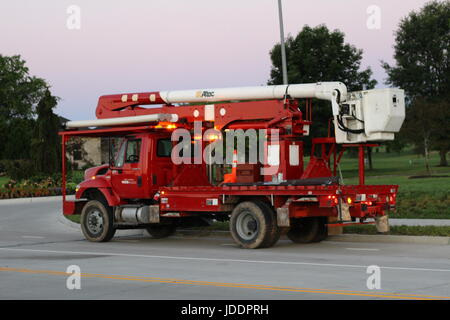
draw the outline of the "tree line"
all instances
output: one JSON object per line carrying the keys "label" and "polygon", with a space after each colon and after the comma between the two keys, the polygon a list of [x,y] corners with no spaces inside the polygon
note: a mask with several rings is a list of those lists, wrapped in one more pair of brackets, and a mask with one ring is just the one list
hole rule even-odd
{"label": "tree line", "polygon": [[30,177],[39,174],[50,175],[59,172],[61,167],[60,142],[58,132],[60,125],[59,117],[53,112],[59,98],[52,95],[49,86],[44,79],[30,75],[26,63],[19,55],[11,56],[0,55],[0,135],[1,139],[0,148],[0,171],[7,171],[9,175],[17,179]]}

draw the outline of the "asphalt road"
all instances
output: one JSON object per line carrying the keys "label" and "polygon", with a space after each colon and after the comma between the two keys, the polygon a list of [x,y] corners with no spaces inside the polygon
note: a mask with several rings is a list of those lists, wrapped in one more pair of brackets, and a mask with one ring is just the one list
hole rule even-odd
{"label": "asphalt road", "polygon": [[[429,245],[382,243],[367,243],[327,241],[320,243],[300,245],[283,239],[274,247],[268,249],[248,250],[237,248],[229,237],[174,236],[166,239],[155,240],[145,235],[131,235],[121,232],[109,243],[91,243],[85,240],[80,231],[61,222],[60,200],[50,199],[31,203],[0,201],[0,299],[431,299],[450,298],[450,245]],[[367,284],[367,267],[372,265],[380,267],[380,289],[368,289]],[[68,289],[67,284],[78,284],[66,272],[70,265],[77,265],[81,271],[80,289]]]}

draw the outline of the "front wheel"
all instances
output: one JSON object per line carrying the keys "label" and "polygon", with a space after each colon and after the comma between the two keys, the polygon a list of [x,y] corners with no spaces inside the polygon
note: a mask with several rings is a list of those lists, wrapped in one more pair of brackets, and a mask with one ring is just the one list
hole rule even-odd
{"label": "front wheel", "polygon": [[84,206],[81,215],[81,225],[82,231],[86,239],[93,242],[106,242],[112,239],[115,233],[116,229],[114,228],[113,221],[112,211],[109,206],[105,206],[102,202],[95,200],[91,200]]}

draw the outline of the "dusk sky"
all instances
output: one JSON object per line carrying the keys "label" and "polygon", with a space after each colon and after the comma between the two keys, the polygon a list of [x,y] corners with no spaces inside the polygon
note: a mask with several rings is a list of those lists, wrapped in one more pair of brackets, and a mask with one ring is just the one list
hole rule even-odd
{"label": "dusk sky", "polygon": [[[279,42],[277,0],[193,0],[189,1],[173,0],[131,0],[127,1],[85,0],[16,0],[0,2],[0,55],[20,54],[27,62],[31,74],[46,79],[52,88],[52,93],[61,98],[56,113],[73,120],[94,119],[97,98],[102,94],[147,91],[259,85],[266,84],[270,74],[269,52],[275,43]],[[380,59],[392,63],[394,33],[401,19],[411,11],[421,8],[427,1],[419,0],[398,1],[388,0],[317,0],[313,1],[283,0],[285,33],[295,36],[305,24],[312,26],[325,24],[331,29],[339,29],[346,34],[345,41],[364,50],[363,68],[370,65],[381,88],[387,75],[380,66]],[[77,5],[81,10],[80,29],[71,30],[65,25],[69,16],[66,9],[71,5]],[[381,29],[369,29],[366,24],[370,16],[366,9],[373,4],[380,8]]]}

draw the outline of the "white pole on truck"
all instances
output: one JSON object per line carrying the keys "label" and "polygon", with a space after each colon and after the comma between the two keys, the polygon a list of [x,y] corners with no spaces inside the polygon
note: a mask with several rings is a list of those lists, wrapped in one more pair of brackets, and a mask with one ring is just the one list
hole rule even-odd
{"label": "white pole on truck", "polygon": [[320,82],[318,83],[279,85],[266,86],[244,87],[204,89],[190,90],[164,91],[158,92],[163,102],[170,104],[173,103],[203,103],[223,101],[267,100],[272,99],[283,99],[286,94],[292,98],[315,98],[332,102],[334,115],[338,115],[338,103],[346,100],[347,94],[347,88],[342,82]]}
{"label": "white pole on truck", "polygon": [[134,116],[126,117],[122,117],[102,119],[88,120],[74,121],[70,121],[66,123],[66,128],[78,128],[91,127],[112,126],[132,124],[142,123],[149,122],[156,122],[163,121],[174,122],[178,121],[178,115],[174,114],[153,114],[149,115]]}

